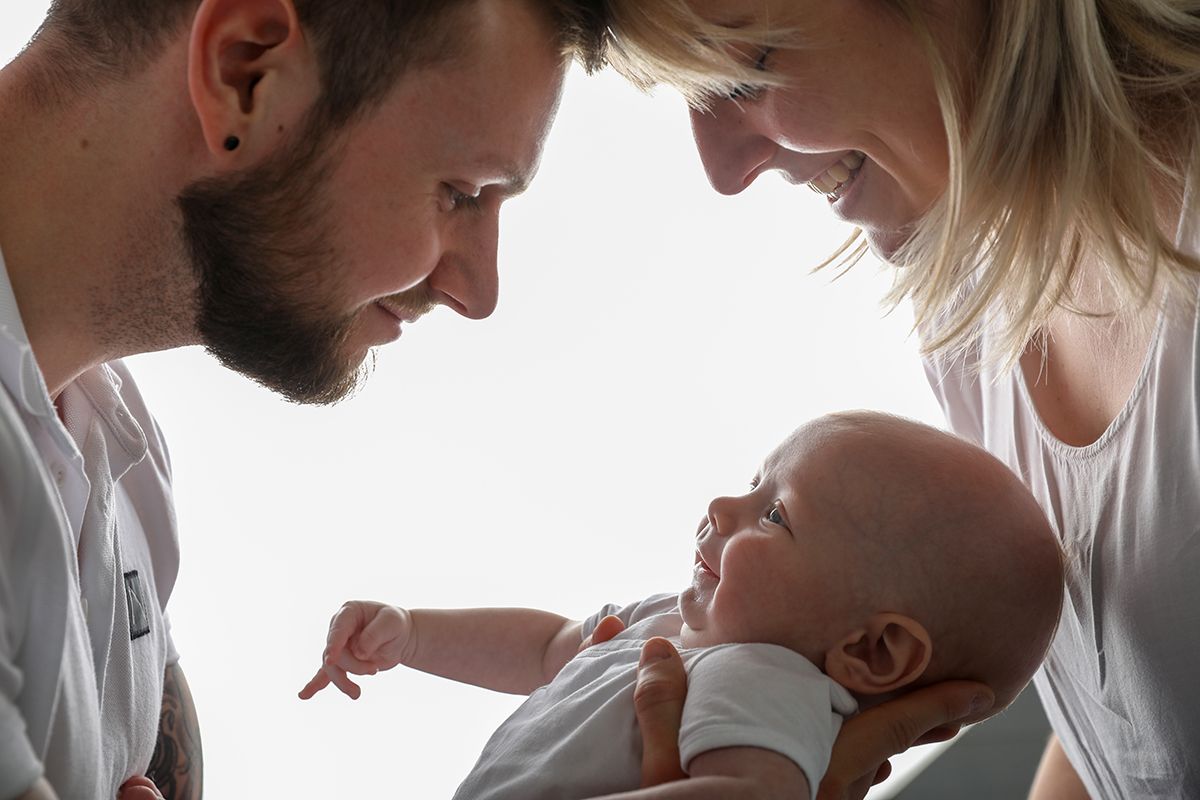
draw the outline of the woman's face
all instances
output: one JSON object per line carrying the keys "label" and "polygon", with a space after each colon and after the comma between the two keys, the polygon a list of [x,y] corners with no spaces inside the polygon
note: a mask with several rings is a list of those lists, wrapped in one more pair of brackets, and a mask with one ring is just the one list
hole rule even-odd
{"label": "woman's face", "polygon": [[[889,259],[911,234],[913,224],[943,194],[948,174],[947,142],[928,58],[911,25],[888,0],[767,0],[751,3],[734,0],[694,0],[694,8],[709,21],[733,27],[768,21],[798,27],[802,41],[798,48],[746,53],[748,57],[787,82],[786,87],[765,89],[746,98],[717,100],[709,111],[692,111],[694,135],[710,182],[723,194],[738,194],[764,172],[776,170],[792,183],[808,184],[827,196],[834,214],[862,228],[874,252]],[[931,33],[953,70],[965,64],[979,42],[984,20],[984,0],[928,0],[920,4]]]}

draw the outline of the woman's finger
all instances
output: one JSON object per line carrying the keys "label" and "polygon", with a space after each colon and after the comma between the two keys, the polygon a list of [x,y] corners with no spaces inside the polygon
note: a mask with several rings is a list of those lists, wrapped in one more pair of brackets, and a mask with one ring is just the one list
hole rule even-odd
{"label": "woman's finger", "polygon": [[687,694],[687,679],[681,658],[672,644],[664,638],[658,637],[648,640],[643,647],[634,699],[637,717],[643,741],[642,787],[653,786],[688,777],[681,768],[678,744],[684,702]]}
{"label": "woman's finger", "polygon": [[966,681],[949,681],[924,688],[867,710],[845,722],[839,732],[827,772],[822,781],[818,795],[818,800],[860,800],[888,759],[930,736],[943,736],[952,725],[980,718],[994,704],[994,695],[985,685]]}
{"label": "woman's finger", "polygon": [[153,781],[144,776],[136,776],[126,781],[118,790],[118,800],[164,800]]}

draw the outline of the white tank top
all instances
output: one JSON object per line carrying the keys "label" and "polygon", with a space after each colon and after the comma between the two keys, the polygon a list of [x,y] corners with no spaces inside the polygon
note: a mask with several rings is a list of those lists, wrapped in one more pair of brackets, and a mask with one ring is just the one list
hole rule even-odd
{"label": "white tank top", "polygon": [[[1067,555],[1067,593],[1059,628],[1047,659],[1035,681],[1047,713],[1069,759],[1093,798],[1200,798],[1200,546],[1200,281],[1191,280],[1184,303],[1177,299],[1161,313],[1138,380],[1124,408],[1097,441],[1085,447],[1068,446],[1053,436],[1037,415],[1020,368],[971,378],[972,356],[954,363],[940,357],[926,361],[926,370],[952,430],[990,450],[1022,477],[1051,519]],[[1193,212],[1180,227],[1179,242],[1195,253],[1200,251],[1199,220]]]}

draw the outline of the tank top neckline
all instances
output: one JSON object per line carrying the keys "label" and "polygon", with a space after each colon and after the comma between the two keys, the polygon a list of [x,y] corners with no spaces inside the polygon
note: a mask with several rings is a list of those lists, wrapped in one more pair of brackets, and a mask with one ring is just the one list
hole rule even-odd
{"label": "tank top neckline", "polygon": [[1122,407],[1097,439],[1087,445],[1072,445],[1063,441],[1048,428],[1032,397],[1024,371],[1017,363],[1010,369],[1011,379],[1016,383],[1023,413],[1029,417],[1044,445],[1057,454],[1069,459],[1084,460],[1095,457],[1107,449],[1110,444],[1119,438],[1128,421],[1139,408],[1152,372],[1156,366],[1167,317],[1167,307],[1170,301],[1170,293],[1161,299],[1154,330],[1145,352],[1138,377]]}

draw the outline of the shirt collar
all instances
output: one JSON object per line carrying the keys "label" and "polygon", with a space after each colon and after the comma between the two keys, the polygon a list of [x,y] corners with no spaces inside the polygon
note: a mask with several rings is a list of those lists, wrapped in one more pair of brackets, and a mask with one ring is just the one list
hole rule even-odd
{"label": "shirt collar", "polygon": [[13,398],[21,405],[26,412],[39,417],[55,417],[55,410],[23,324],[8,274],[2,251],[0,251],[0,380]]}
{"label": "shirt collar", "polygon": [[[29,414],[43,419],[62,447],[70,449],[68,442],[75,438],[61,422],[38,365],[21,318],[2,253],[0,251],[0,379],[9,393]],[[120,394],[122,383],[120,376],[107,363],[87,371],[73,382],[112,434],[120,450],[109,454],[115,480],[133,465],[141,461],[147,451],[147,441],[143,430],[130,413]]]}

